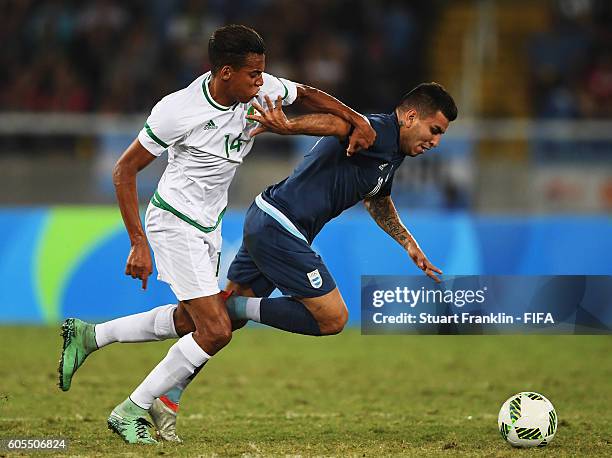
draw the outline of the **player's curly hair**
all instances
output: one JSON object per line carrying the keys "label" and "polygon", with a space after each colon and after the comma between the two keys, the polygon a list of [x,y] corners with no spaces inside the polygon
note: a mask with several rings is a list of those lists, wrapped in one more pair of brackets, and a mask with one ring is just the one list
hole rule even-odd
{"label": "player's curly hair", "polygon": [[261,54],[265,54],[265,44],[262,38],[256,31],[249,27],[242,25],[231,24],[220,28],[215,31],[209,39],[208,48],[209,59],[211,66],[212,73],[214,74],[224,66],[229,65],[235,69],[241,68],[244,64],[246,56],[250,53]]}
{"label": "player's curly hair", "polygon": [[397,107],[403,111],[410,109],[414,109],[418,112],[420,117],[428,117],[434,114],[438,111],[442,112],[449,122],[456,120],[458,113],[458,109],[452,97],[440,83],[431,82],[429,83],[422,83],[407,93],[403,95]]}

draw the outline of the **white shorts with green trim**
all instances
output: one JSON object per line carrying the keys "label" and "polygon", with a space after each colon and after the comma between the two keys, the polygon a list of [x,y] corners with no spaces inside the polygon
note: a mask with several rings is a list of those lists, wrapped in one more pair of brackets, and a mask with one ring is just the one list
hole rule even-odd
{"label": "white shorts with green trim", "polygon": [[179,300],[185,300],[214,295],[220,292],[218,284],[218,272],[220,260],[222,238],[221,237],[221,223],[212,232],[203,232],[170,212],[149,203],[146,213],[145,220],[147,236],[154,253],[159,280],[168,283]]}

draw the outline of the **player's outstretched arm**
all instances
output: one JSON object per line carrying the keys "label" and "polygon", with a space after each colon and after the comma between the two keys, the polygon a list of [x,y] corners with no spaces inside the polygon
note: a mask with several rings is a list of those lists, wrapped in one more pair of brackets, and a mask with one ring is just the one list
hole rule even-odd
{"label": "player's outstretched arm", "polygon": [[376,133],[365,116],[357,112],[332,96],[318,89],[302,84],[297,84],[297,97],[294,103],[297,103],[304,108],[312,112],[333,114],[344,120],[354,127],[353,131],[350,135],[347,150],[349,156],[360,150],[369,148],[374,142],[376,137]]}
{"label": "player's outstretched arm", "polygon": [[413,262],[431,278],[439,283],[440,280],[435,273],[442,274],[442,271],[436,267],[429,261],[412,235],[401,221],[394,204],[390,196],[376,197],[364,200],[365,206],[371,216],[381,228],[395,240],[407,251]]}
{"label": "player's outstretched arm", "polygon": [[253,107],[258,111],[252,115],[247,115],[247,118],[260,123],[260,126],[253,131],[250,135],[253,137],[263,132],[271,132],[283,135],[335,136],[344,141],[349,135],[351,128],[351,124],[334,115],[328,114],[310,114],[288,119],[285,114],[282,108],[282,100],[279,95],[273,106],[269,97],[266,94],[265,99],[267,109],[261,106],[256,102],[252,102]]}
{"label": "player's outstretched arm", "polygon": [[131,242],[131,247],[125,270],[126,275],[142,280],[142,288],[146,290],[147,278],[152,272],[152,261],[146,235],[141,222],[138,204],[138,199],[136,183],[136,177],[137,173],[151,163],[156,158],[140,144],[139,139],[135,139],[118,160],[113,170],[113,182],[120,211]]}

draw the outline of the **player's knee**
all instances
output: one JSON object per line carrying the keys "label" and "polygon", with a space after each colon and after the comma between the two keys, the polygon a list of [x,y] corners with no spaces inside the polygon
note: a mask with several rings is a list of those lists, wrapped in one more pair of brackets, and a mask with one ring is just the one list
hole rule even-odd
{"label": "player's knee", "polygon": [[196,331],[192,334],[197,343],[211,356],[218,352],[230,342],[232,337],[232,328],[230,320],[222,318],[218,319],[195,322]]}
{"label": "player's knee", "polygon": [[224,325],[214,326],[210,327],[207,334],[207,340],[210,346],[212,351],[215,353],[219,351],[224,347],[229,344],[232,338],[232,332],[231,325],[227,327],[224,323]]}
{"label": "player's knee", "polygon": [[344,328],[348,320],[348,311],[344,303],[337,305],[318,321],[321,332],[324,335],[331,335],[340,333]]}

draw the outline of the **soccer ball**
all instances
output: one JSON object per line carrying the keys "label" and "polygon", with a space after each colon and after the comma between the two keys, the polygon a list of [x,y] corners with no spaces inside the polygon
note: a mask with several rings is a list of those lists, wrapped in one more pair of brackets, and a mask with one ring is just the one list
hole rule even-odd
{"label": "soccer ball", "polygon": [[554,436],[557,429],[557,414],[551,402],[541,394],[533,392],[521,392],[509,398],[501,407],[498,418],[498,425],[501,436],[514,447],[542,447],[550,443]]}

